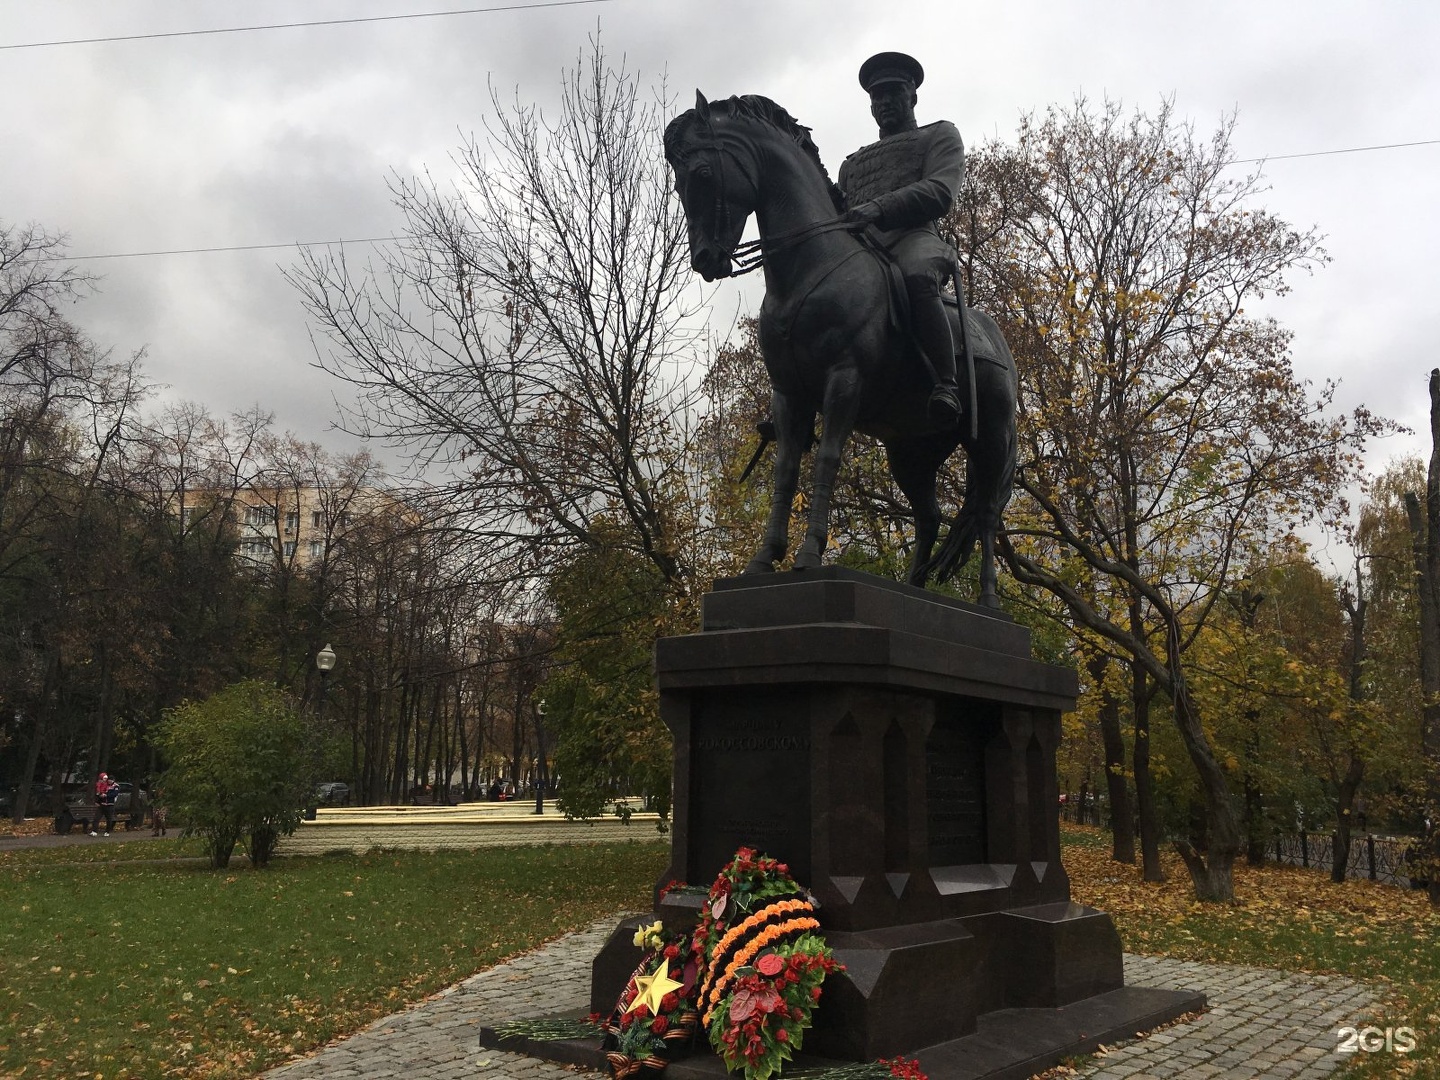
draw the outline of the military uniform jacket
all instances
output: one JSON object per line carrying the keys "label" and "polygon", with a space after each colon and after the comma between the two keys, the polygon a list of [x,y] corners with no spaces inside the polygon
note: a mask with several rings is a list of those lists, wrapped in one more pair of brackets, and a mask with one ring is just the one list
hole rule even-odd
{"label": "military uniform jacket", "polygon": [[939,236],[935,222],[951,209],[964,174],[964,145],[956,127],[948,121],[940,121],[890,136],[857,150],[842,162],[838,183],[850,208],[872,200],[882,209],[878,225],[888,246],[906,232],[922,228]]}

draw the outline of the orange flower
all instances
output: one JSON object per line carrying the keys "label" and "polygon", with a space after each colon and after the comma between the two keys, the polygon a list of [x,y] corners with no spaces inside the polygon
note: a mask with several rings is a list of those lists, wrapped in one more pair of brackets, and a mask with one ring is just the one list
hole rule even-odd
{"label": "orange flower", "polygon": [[[723,974],[710,992],[707,1006],[701,1022],[708,1026],[716,1004],[735,975],[760,949],[787,934],[799,931],[818,929],[820,925],[816,919],[807,916],[786,921],[769,927],[743,948],[727,966]],[[706,1003],[706,999],[702,994],[701,1001]]]}
{"label": "orange flower", "polygon": [[[711,955],[711,960],[722,958],[733,944],[750,931],[760,926],[773,917],[793,911],[806,910],[813,910],[808,902],[800,898],[792,898],[767,905],[730,929],[721,939]],[[703,1001],[714,978],[715,971],[713,964],[701,988],[699,998]]]}

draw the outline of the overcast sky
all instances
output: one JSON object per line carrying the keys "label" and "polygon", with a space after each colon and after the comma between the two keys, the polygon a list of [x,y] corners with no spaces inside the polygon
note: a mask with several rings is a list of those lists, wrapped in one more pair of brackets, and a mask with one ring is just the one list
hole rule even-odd
{"label": "overcast sky", "polygon": [[[485,0],[46,0],[0,0],[0,63],[7,100],[0,122],[0,222],[40,224],[68,234],[73,256],[385,236],[401,228],[385,186],[390,171],[444,170],[463,133],[481,129],[489,80],[543,105],[554,102],[563,68],[572,65],[599,21],[607,50],[648,82],[667,74],[688,105],[697,86],[711,97],[765,93],[810,127],[833,176],[845,154],[876,136],[854,71],[865,57],[884,48],[912,52],[927,68],[917,117],[955,121],[968,145],[1013,136],[1020,115],[1084,95],[1147,107],[1172,94],[1179,112],[1207,134],[1227,110],[1238,109],[1237,156],[1269,157],[1267,207],[1299,226],[1318,225],[1334,263],[1293,281],[1293,294],[1267,308],[1295,332],[1294,365],[1306,379],[1342,378],[1341,404],[1368,406],[1423,433],[1426,423],[1425,374],[1440,361],[1429,326],[1440,285],[1440,144],[1279,160],[1281,156],[1440,139],[1440,5],[1428,2],[1028,2],[980,5],[899,0],[623,0],[357,24],[27,48],[26,43],[481,7]],[[327,430],[343,387],[315,369],[303,311],[278,271],[294,253],[271,250],[94,260],[84,265],[103,276],[100,293],[77,308],[75,318],[100,342],[124,353],[145,347],[150,377],[219,414],[259,403],[297,434],[341,448],[351,444]],[[1371,465],[1429,448],[1419,434],[1375,445]],[[716,325],[729,326],[738,286],[724,284],[715,297]]]}

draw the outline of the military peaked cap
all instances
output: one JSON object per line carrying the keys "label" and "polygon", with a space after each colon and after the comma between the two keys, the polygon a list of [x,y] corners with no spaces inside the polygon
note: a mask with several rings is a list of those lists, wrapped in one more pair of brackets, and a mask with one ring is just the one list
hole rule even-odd
{"label": "military peaked cap", "polygon": [[859,70],[859,83],[868,92],[875,86],[882,83],[896,81],[907,82],[913,87],[917,87],[922,83],[924,76],[923,68],[919,62],[907,54],[892,51],[879,53],[864,61]]}

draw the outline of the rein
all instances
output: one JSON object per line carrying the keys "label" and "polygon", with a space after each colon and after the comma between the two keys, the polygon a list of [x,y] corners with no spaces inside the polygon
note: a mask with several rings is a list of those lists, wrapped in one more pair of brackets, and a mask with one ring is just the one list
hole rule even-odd
{"label": "rein", "polygon": [[812,223],[784,233],[739,244],[732,252],[730,256],[734,265],[731,276],[739,276],[760,268],[764,265],[765,252],[775,253],[794,246],[815,235],[842,229],[856,231],[864,228],[864,222],[847,222],[841,216]]}
{"label": "rein", "polygon": [[[845,221],[841,216],[812,223],[778,235],[738,244],[729,254],[732,264],[731,277],[741,276],[763,267],[765,253],[781,251],[794,246],[813,236],[842,229],[857,230],[864,228],[864,223]],[[726,156],[733,157],[744,174],[744,163],[720,140],[708,110],[698,114],[707,139],[695,148],[713,154],[716,188],[711,241],[719,248],[721,236],[730,224],[730,207],[726,195],[726,172],[724,160]]]}

